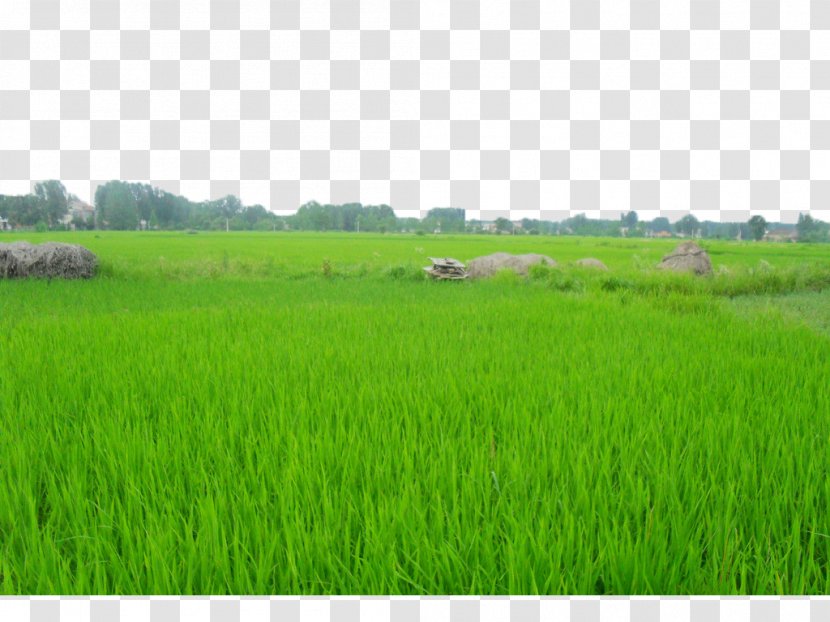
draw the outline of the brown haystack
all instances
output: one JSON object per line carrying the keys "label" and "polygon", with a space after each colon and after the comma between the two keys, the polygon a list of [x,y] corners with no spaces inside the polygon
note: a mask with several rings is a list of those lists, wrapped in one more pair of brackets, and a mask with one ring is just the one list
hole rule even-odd
{"label": "brown haystack", "polygon": [[584,258],[576,261],[575,263],[577,266],[584,267],[593,268],[605,271],[608,271],[608,267],[601,261],[597,259],[593,258]]}
{"label": "brown haystack", "polygon": [[498,252],[493,254],[476,258],[470,261],[467,266],[467,273],[471,279],[491,277],[499,271],[505,269],[510,269],[522,276],[527,275],[530,267],[537,264],[543,264],[556,267],[556,261],[546,255],[534,254],[513,255],[502,252]]}
{"label": "brown haystack", "polygon": [[691,271],[698,275],[707,275],[712,273],[712,265],[708,254],[694,242],[689,241],[681,244],[669,254],[665,256],[657,268],[685,272]]}
{"label": "brown haystack", "polygon": [[17,242],[8,244],[0,244],[0,278],[54,278],[69,279],[92,278],[97,267],[97,257],[90,251],[82,246],[49,242],[44,244],[34,245],[27,242]]}

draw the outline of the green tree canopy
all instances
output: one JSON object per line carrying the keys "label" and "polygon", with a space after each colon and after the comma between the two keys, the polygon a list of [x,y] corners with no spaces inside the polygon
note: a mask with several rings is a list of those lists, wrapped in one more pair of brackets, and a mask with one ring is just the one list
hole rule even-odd
{"label": "green tree canopy", "polygon": [[700,228],[700,223],[696,217],[690,214],[681,218],[675,225],[675,230],[680,233],[690,236],[693,236]]}
{"label": "green tree canopy", "polygon": [[762,239],[767,229],[767,222],[761,215],[752,216],[747,223],[752,239],[757,241]]}
{"label": "green tree canopy", "polygon": [[35,183],[33,193],[42,203],[43,215],[47,223],[51,226],[56,223],[64,216],[68,213],[69,194],[62,182],[55,180],[49,180]]}

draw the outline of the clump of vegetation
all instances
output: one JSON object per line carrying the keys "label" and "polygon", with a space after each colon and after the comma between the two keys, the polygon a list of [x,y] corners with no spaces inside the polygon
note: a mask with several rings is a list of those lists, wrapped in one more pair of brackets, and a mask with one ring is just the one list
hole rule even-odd
{"label": "clump of vegetation", "polygon": [[568,270],[553,266],[549,266],[541,263],[533,265],[529,268],[528,275],[531,280],[544,283],[548,287],[556,291],[565,292],[580,293],[586,291],[586,282],[582,276],[577,276],[572,270]]}
{"label": "clump of vegetation", "polygon": [[602,291],[611,292],[615,292],[623,290],[626,291],[634,291],[635,285],[633,281],[614,275],[602,277],[599,282]]}
{"label": "clump of vegetation", "polygon": [[549,265],[545,262],[541,262],[531,265],[528,269],[528,276],[531,280],[540,281],[548,280],[553,272],[557,270],[557,268]]}
{"label": "clump of vegetation", "polygon": [[422,267],[412,263],[406,263],[389,266],[387,269],[386,275],[393,280],[409,280],[422,281],[428,278]]}

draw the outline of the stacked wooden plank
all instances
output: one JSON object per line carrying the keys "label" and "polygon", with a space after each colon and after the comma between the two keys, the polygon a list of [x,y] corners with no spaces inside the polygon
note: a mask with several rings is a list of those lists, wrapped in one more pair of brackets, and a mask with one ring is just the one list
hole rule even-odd
{"label": "stacked wooden plank", "polygon": [[467,274],[465,265],[458,261],[452,258],[435,258],[429,257],[430,261],[434,264],[430,267],[423,268],[432,278],[440,280],[448,280],[467,279]]}

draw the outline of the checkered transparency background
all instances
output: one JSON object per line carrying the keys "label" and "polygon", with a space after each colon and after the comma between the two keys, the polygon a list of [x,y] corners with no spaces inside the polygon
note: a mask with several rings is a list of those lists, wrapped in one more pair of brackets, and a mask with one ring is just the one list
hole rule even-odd
{"label": "checkered transparency background", "polygon": [[35,599],[0,600],[0,619],[33,622],[295,622],[637,622],[822,622],[830,619],[830,599],[756,597],[730,598],[705,597],[675,598],[576,597],[568,598],[498,597],[494,598],[460,597],[447,598],[379,597],[237,598],[233,597],[215,598],[72,598],[60,599],[39,597]]}
{"label": "checkered transparency background", "polygon": [[198,201],[236,193],[245,202],[285,212],[307,201],[389,203],[400,216],[418,216],[433,207],[463,207],[471,218],[497,214],[555,219],[576,213],[605,218],[633,208],[646,218],[691,212],[702,219],[723,220],[755,214],[788,223],[807,210],[820,219],[830,216],[830,0],[511,0],[59,0],[4,1],[0,21],[0,193],[28,193],[34,180],[58,178],[82,198],[91,199],[98,184],[111,179],[147,182]]}

